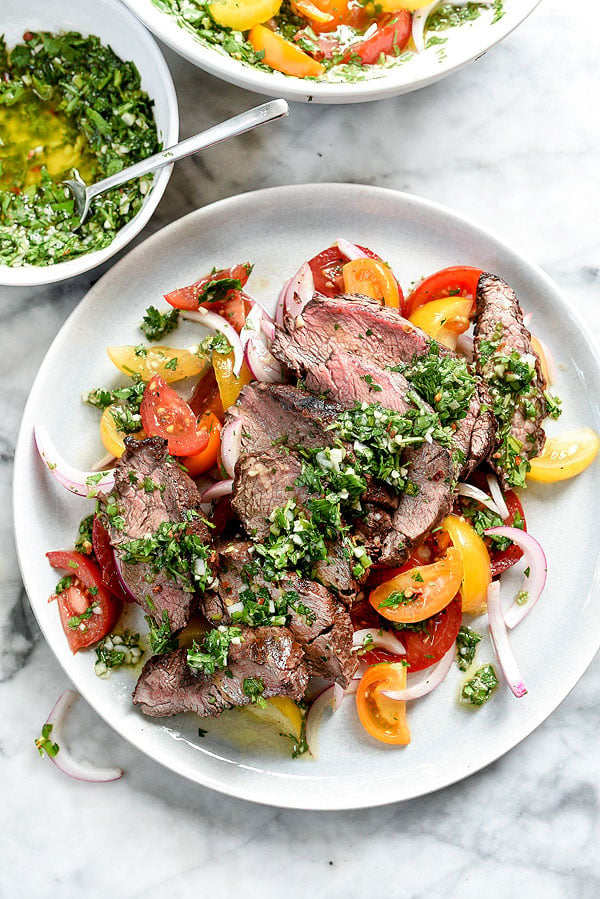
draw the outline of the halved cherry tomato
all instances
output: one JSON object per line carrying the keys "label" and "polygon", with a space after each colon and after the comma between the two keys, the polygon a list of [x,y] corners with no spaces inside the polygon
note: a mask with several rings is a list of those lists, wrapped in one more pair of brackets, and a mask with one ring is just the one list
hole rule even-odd
{"label": "halved cherry tomato", "polygon": [[[249,262],[226,269],[216,271],[202,277],[191,285],[175,289],[164,296],[165,300],[173,307],[184,310],[197,310],[201,304],[212,311],[220,312],[220,306],[244,287],[252,270],[252,266]],[[223,289],[220,293],[224,295],[218,300],[202,299],[216,282],[223,282],[232,281],[228,290],[226,285],[221,285]]]}
{"label": "halved cherry tomato", "polygon": [[483,270],[474,267],[466,266],[452,266],[441,270],[424,279],[412,292],[407,299],[409,316],[419,307],[433,300],[441,299],[451,296],[460,296],[475,300],[477,285]]}
{"label": "halved cherry tomato", "polygon": [[52,568],[65,571],[74,578],[72,585],[52,599],[57,599],[61,623],[71,649],[73,653],[90,646],[102,639],[114,628],[121,611],[121,601],[107,590],[103,583],[100,568],[95,562],[83,554],[72,551],[54,551],[46,554]]}
{"label": "halved cherry tomato", "polygon": [[192,396],[189,401],[189,405],[196,416],[199,416],[205,412],[211,412],[222,421],[224,412],[220,396],[219,387],[216,379],[214,367],[211,364],[197,383]]}
{"label": "halved cherry tomato", "polygon": [[379,19],[377,32],[365,41],[352,46],[347,55],[347,59],[357,56],[361,59],[363,64],[371,65],[377,63],[382,54],[392,56],[398,56],[406,46],[411,36],[412,30],[412,19],[410,14],[404,10],[400,10],[392,16],[386,15]]}
{"label": "halved cherry tomato", "polygon": [[220,396],[223,409],[225,410],[236,401],[242,389],[254,379],[250,370],[245,361],[243,362],[242,367],[238,376],[233,375],[234,356],[232,352],[227,355],[214,352],[212,361],[216,379],[219,389]]}
{"label": "halved cherry tomato", "polygon": [[449,297],[431,301],[417,309],[408,317],[411,322],[440,343],[454,350],[457,345],[458,335],[468,330],[470,323],[469,318],[472,302],[469,298]]}
{"label": "halved cherry tomato", "polygon": [[356,698],[358,715],[361,723],[367,732],[376,739],[385,743],[399,745],[407,745],[410,741],[410,733],[406,720],[406,703],[390,699],[383,695],[383,691],[406,689],[406,667],[401,663],[383,663],[368,668],[359,684]]}
{"label": "halved cherry tomato", "polygon": [[297,15],[309,20],[312,26],[323,30],[324,26],[333,28],[337,27],[335,17],[332,13],[323,10],[315,3],[310,0],[291,0],[290,5],[293,12]]}
{"label": "halved cherry tomato", "polygon": [[442,523],[442,529],[448,533],[454,546],[458,551],[462,559],[463,573],[460,589],[462,601],[462,612],[477,613],[485,607],[488,588],[491,582],[491,570],[489,554],[484,541],[464,518],[454,515],[448,515]]}
{"label": "halved cherry tomato", "polygon": [[282,0],[212,0],[207,6],[211,16],[217,24],[240,32],[245,31],[262,22],[266,21],[279,13]]}
{"label": "halved cherry tomato", "polygon": [[[308,262],[313,275],[316,291],[330,298],[340,295],[344,292],[343,267],[348,261],[346,257],[341,254],[337,246],[331,246],[314,257]],[[395,278],[399,299],[399,312],[404,315],[404,298],[399,282]],[[367,247],[358,246],[370,258],[381,261],[380,257]]]}
{"label": "halved cherry tomato", "polygon": [[556,482],[571,478],[579,474],[589,467],[596,457],[600,446],[600,438],[591,428],[580,428],[547,439],[541,455],[530,460],[530,469],[526,476],[528,480],[543,482]]}
{"label": "halved cherry tomato", "polygon": [[126,594],[122,586],[117,571],[114,559],[114,555],[108,532],[97,515],[94,515],[92,530],[92,540],[94,555],[101,570],[102,581],[112,594],[124,601],[131,602],[131,597]]}
{"label": "halved cherry tomato", "polygon": [[145,432],[149,436],[158,436],[167,439],[169,454],[186,457],[197,454],[204,450],[209,442],[209,433],[204,429],[199,429],[196,418],[190,407],[159,375],[152,377],[146,386],[140,408],[140,412]]}
{"label": "halved cherry tomato", "polygon": [[128,375],[139,374],[144,381],[148,381],[153,375],[158,374],[169,384],[199,374],[206,364],[205,359],[184,349],[172,348],[165,346],[140,347],[128,346],[112,346],[107,348],[107,355],[119,370]]}
{"label": "halved cherry tomato", "polygon": [[209,438],[207,445],[202,451],[196,454],[187,456],[183,461],[188,474],[193,478],[210,470],[215,464],[218,458],[220,449],[220,443],[221,423],[217,417],[210,412],[206,412],[198,420],[197,430],[204,430],[208,432]]}
{"label": "halved cherry tomato", "polygon": [[455,548],[450,547],[444,558],[429,565],[419,566],[404,572],[375,588],[369,596],[369,601],[375,610],[384,617],[390,620],[406,623],[414,623],[431,617],[447,605],[456,596],[463,576],[463,567],[460,554]]}
{"label": "halved cherry tomato", "polygon": [[119,430],[111,412],[113,407],[109,406],[104,410],[100,420],[100,437],[103,445],[108,452],[116,458],[121,458],[125,449],[124,440],[125,436],[131,436],[137,439],[143,439],[146,435],[143,428],[133,434],[128,435]]}
{"label": "halved cherry tomato", "polygon": [[342,272],[345,292],[351,294],[362,294],[376,300],[382,304],[394,308],[399,308],[399,296],[397,284],[389,266],[382,262],[371,258],[358,258],[350,261],[343,266]]}
{"label": "halved cherry tomato", "polygon": [[531,334],[531,341],[533,352],[538,356],[543,377],[547,385],[551,384],[552,380],[550,376],[550,371],[544,348],[538,338]]}
{"label": "halved cherry tomato", "polygon": [[302,78],[307,77],[317,77],[325,71],[324,66],[304,52],[297,46],[263,25],[257,24],[249,31],[248,40],[256,51],[264,53],[262,61],[271,68],[286,74]]}

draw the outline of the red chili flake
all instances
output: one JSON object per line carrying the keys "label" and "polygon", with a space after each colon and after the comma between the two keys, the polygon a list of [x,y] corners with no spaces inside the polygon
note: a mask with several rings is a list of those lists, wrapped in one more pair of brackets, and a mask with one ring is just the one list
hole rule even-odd
{"label": "red chili flake", "polygon": [[28,31],[23,34],[23,40],[27,42],[32,40],[33,38],[33,34],[29,31]]}

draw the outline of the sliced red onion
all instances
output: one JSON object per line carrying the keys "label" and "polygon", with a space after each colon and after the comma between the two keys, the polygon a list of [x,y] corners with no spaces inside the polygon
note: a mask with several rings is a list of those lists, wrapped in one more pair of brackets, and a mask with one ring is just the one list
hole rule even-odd
{"label": "sliced red onion", "polygon": [[524,577],[523,592],[528,594],[527,601],[520,605],[515,599],[504,615],[504,620],[507,626],[512,629],[522,621],[538,601],[545,586],[547,575],[547,561],[543,550],[539,542],[528,533],[518,528],[505,526],[486,529],[485,534],[490,536],[495,535],[507,537],[523,550],[525,567],[529,569],[529,576]]}
{"label": "sliced red onion", "polygon": [[472,362],[474,357],[474,341],[472,335],[464,333],[458,336],[456,348],[457,352],[461,354],[468,362]]}
{"label": "sliced red onion", "polygon": [[88,761],[75,759],[63,741],[62,734],[62,727],[67,713],[78,694],[72,690],[66,690],[60,696],[45,723],[52,725],[51,740],[59,744],[59,750],[55,757],[50,757],[53,764],[65,774],[75,779],[88,782],[101,783],[117,780],[123,776],[123,770],[117,767],[105,767],[96,765]]}
{"label": "sliced red onion", "polygon": [[226,496],[231,494],[234,480],[230,479],[219,481],[212,485],[203,492],[201,496],[201,503],[209,503],[221,497]]}
{"label": "sliced red onion", "polygon": [[105,471],[109,465],[113,465],[116,461],[116,457],[112,453],[107,453],[100,458],[97,462],[92,465],[90,470],[95,473],[97,473],[100,471]]}
{"label": "sliced red onion", "polygon": [[475,486],[467,483],[459,483],[457,489],[457,494],[475,500],[496,514],[500,515],[500,511],[497,505],[490,496]]}
{"label": "sliced red onion", "polygon": [[229,477],[233,479],[235,475],[235,466],[240,454],[241,447],[242,420],[239,416],[230,421],[222,430],[221,435],[221,457],[223,465]]}
{"label": "sliced red onion", "polygon": [[95,497],[99,490],[110,491],[114,485],[114,468],[105,472],[83,471],[75,468],[61,457],[46,429],[39,425],[34,428],[34,435],[38,451],[43,461],[54,478],[73,494],[86,497]]}
{"label": "sliced red onion", "polygon": [[266,338],[270,342],[274,339],[275,333],[275,325],[273,321],[269,318],[263,317],[261,321],[261,329]]}
{"label": "sliced red onion", "polygon": [[429,669],[426,677],[418,682],[406,687],[404,690],[394,691],[382,691],[385,696],[391,699],[399,701],[408,701],[423,697],[431,692],[444,680],[450,669],[455,656],[456,649],[454,643],[444,656],[440,659],[436,665]]}
{"label": "sliced red onion", "polygon": [[[353,637],[353,652],[363,648],[369,649],[374,648],[380,648],[397,655],[403,655],[407,652],[403,645],[392,633],[375,628],[364,628],[354,632]],[[365,637],[370,637],[367,648],[364,645]]]}
{"label": "sliced red onion", "polygon": [[243,350],[239,335],[230,323],[226,321],[223,317],[200,306],[199,310],[191,311],[182,311],[180,314],[183,319],[196,322],[204,326],[210,330],[221,333],[225,336],[232,348],[234,356],[233,374],[237,377],[241,369],[243,361]]}
{"label": "sliced red onion", "polygon": [[283,327],[285,305],[285,301],[292,279],[291,277],[284,284],[278,297],[275,313],[275,322],[279,327]]}
{"label": "sliced red onion", "polygon": [[315,290],[314,278],[309,264],[305,262],[288,284],[284,300],[284,312],[295,319],[302,311],[306,305],[313,297]]}
{"label": "sliced red onion", "polygon": [[318,758],[318,733],[323,714],[327,706],[331,706],[333,712],[338,710],[344,697],[344,690],[339,684],[335,684],[325,689],[314,701],[311,705],[306,718],[306,741],[309,751],[314,758]]}
{"label": "sliced red onion", "polygon": [[259,382],[266,383],[281,383],[283,380],[283,368],[281,364],[259,340],[252,338],[246,343],[245,352],[245,356],[247,364],[252,374]]}
{"label": "sliced red onion", "polygon": [[494,502],[497,508],[497,511],[501,518],[505,521],[510,517],[510,513],[505,501],[504,497],[496,476],[490,473],[487,476],[488,485]]}
{"label": "sliced red onion", "polygon": [[551,350],[537,335],[536,338],[542,350],[545,359],[548,376],[548,386],[550,386],[556,382],[557,378],[557,366]]}
{"label": "sliced red onion", "polygon": [[268,322],[273,322],[268,314],[258,302],[255,302],[250,311],[247,315],[244,326],[241,331],[239,336],[242,347],[245,347],[249,339],[258,337],[260,339],[262,336],[262,322],[264,318]]}
{"label": "sliced red onion", "polygon": [[488,588],[487,597],[487,607],[491,640],[500,666],[513,694],[519,698],[526,694],[527,690],[524,684],[509,640],[501,603],[499,581],[493,581]]}
{"label": "sliced red onion", "polygon": [[126,597],[127,601],[131,602],[138,603],[138,598],[132,591],[125,580],[122,569],[122,563],[117,551],[114,547],[113,549],[113,555],[115,568],[118,580],[121,588]]}
{"label": "sliced red onion", "polygon": [[523,315],[523,323],[529,330],[529,327],[533,318],[533,312],[528,312]]}
{"label": "sliced red onion", "polygon": [[368,254],[367,254],[356,245],[340,237],[336,242],[338,248],[341,254],[345,256],[350,261],[361,258],[366,258]]}

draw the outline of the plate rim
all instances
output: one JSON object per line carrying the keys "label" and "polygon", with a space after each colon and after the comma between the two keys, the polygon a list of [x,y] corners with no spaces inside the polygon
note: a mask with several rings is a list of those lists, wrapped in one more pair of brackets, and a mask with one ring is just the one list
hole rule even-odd
{"label": "plate rim", "polygon": [[[341,788],[336,798],[322,802],[310,792],[305,802],[303,791],[297,791],[294,797],[264,798],[257,794],[257,780],[225,784],[198,768],[191,772],[186,764],[178,758],[159,759],[138,735],[127,733],[125,719],[116,723],[78,685],[53,647],[31,599],[21,526],[21,510],[15,496],[22,478],[26,477],[27,452],[34,437],[27,421],[35,387],[49,365],[53,348],[85,304],[91,304],[105,281],[118,276],[121,268],[125,269],[131,256],[144,253],[155,240],[157,244],[168,230],[175,231],[195,219],[221,211],[242,201],[252,203],[267,196],[297,194],[302,192],[328,189],[341,195],[367,193],[373,196],[393,196],[409,208],[425,209],[450,218],[474,230],[520,261],[543,282],[545,288],[555,296],[576,325],[579,337],[585,343],[600,372],[600,343],[590,332],[579,310],[571,308],[559,287],[541,267],[500,238],[492,231],[454,209],[421,196],[387,188],[344,182],[325,182],[286,185],[245,192],[221,199],[187,214],[163,227],[127,253],[89,289],[67,318],[53,339],[37,372],[24,408],[16,445],[12,488],[13,525],[18,563],[29,602],[47,644],[69,679],[85,700],[121,737],[155,762],[184,777],[191,782],[234,797],[274,807],[326,811],[377,807],[418,798],[459,782],[485,768],[513,750],[546,720],[564,701],[577,684],[600,649],[600,630],[593,646],[580,653],[552,702],[552,709],[534,712],[516,740],[511,738],[493,751],[492,756],[465,768],[457,777],[454,772],[433,779],[435,783],[411,790],[405,795],[393,795],[383,798],[354,800],[345,798]],[[599,556],[596,560],[596,577],[590,591],[590,597],[598,594]],[[384,778],[392,790],[393,776]],[[277,776],[267,772],[266,777]]]}

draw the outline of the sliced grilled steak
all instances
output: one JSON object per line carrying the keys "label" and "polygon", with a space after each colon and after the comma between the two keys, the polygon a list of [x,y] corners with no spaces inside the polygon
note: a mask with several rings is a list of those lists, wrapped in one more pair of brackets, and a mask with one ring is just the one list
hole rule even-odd
{"label": "sliced grilled steak", "polygon": [[[201,514],[200,497],[195,484],[174,462],[167,458],[167,442],[159,438],[147,438],[141,441],[126,437],[126,450],[116,464],[114,489],[111,496],[116,495],[119,513],[125,521],[122,529],[115,528],[110,517],[103,513],[102,519],[118,556],[122,556],[124,543],[153,535],[164,522],[180,523],[185,520],[185,513],[191,510]],[[162,620],[163,611],[167,611],[172,629],[179,630],[187,624],[197,604],[197,595],[182,578],[173,579],[163,571],[153,574],[148,563],[122,563],[122,575],[128,587],[144,610],[159,624]],[[193,518],[187,525],[185,532],[198,535],[208,547],[211,542],[210,533],[203,519]],[[100,508],[106,509],[107,497],[100,495]]]}
{"label": "sliced grilled steak", "polygon": [[350,617],[342,604],[322,585],[288,572],[277,582],[267,581],[261,574],[259,565],[248,565],[248,561],[258,558],[252,554],[250,541],[235,540],[216,543],[220,570],[218,593],[204,599],[205,616],[215,624],[230,623],[231,619],[229,610],[233,607],[239,609],[240,596],[247,600],[253,596],[255,601],[273,603],[270,608],[276,608],[282,597],[286,597],[291,618],[288,627],[294,638],[303,647],[309,674],[336,681],[345,687],[357,666],[356,656],[352,655],[352,639],[353,629]]}
{"label": "sliced grilled steak", "polygon": [[[507,401],[507,412],[498,411],[499,439],[490,460],[505,487],[520,482],[505,468],[507,437],[517,441],[516,456],[526,460],[539,455],[546,441],[542,423],[548,412],[544,392],[546,385],[539,359],[532,347],[530,332],[523,323],[523,315],[514,291],[507,283],[497,276],[485,273],[479,279],[476,299],[475,350],[474,354],[477,371],[487,385],[494,401],[501,392]],[[504,365],[498,356],[509,357],[513,352],[517,354],[519,363],[524,363],[531,373],[530,385],[514,381],[510,395],[506,388],[508,382],[502,373]]]}
{"label": "sliced grilled steak", "polygon": [[455,445],[463,454],[465,460],[459,471],[459,477],[465,478],[483,461],[488,458],[494,447],[496,428],[496,422],[491,407],[491,399],[485,385],[479,381],[472,397],[465,417],[457,422],[457,429],[452,437]]}
{"label": "sliced grilled steak", "polygon": [[304,371],[307,388],[313,392],[323,394],[346,408],[352,408],[358,403],[379,403],[386,408],[402,413],[406,413],[412,404],[405,398],[411,387],[402,374],[381,369],[375,364],[334,347],[326,362],[311,363]]}
{"label": "sliced grilled steak", "polygon": [[243,642],[229,647],[227,672],[218,670],[212,675],[194,672],[187,664],[187,650],[183,648],[169,654],[152,657],[144,666],[133,695],[133,701],[145,715],[160,717],[191,711],[202,717],[213,717],[232,707],[248,705],[252,699],[244,692],[243,683],[245,678],[260,678],[264,685],[263,698],[284,695],[298,701],[304,693],[308,680],[302,649],[285,627],[242,628]]}

